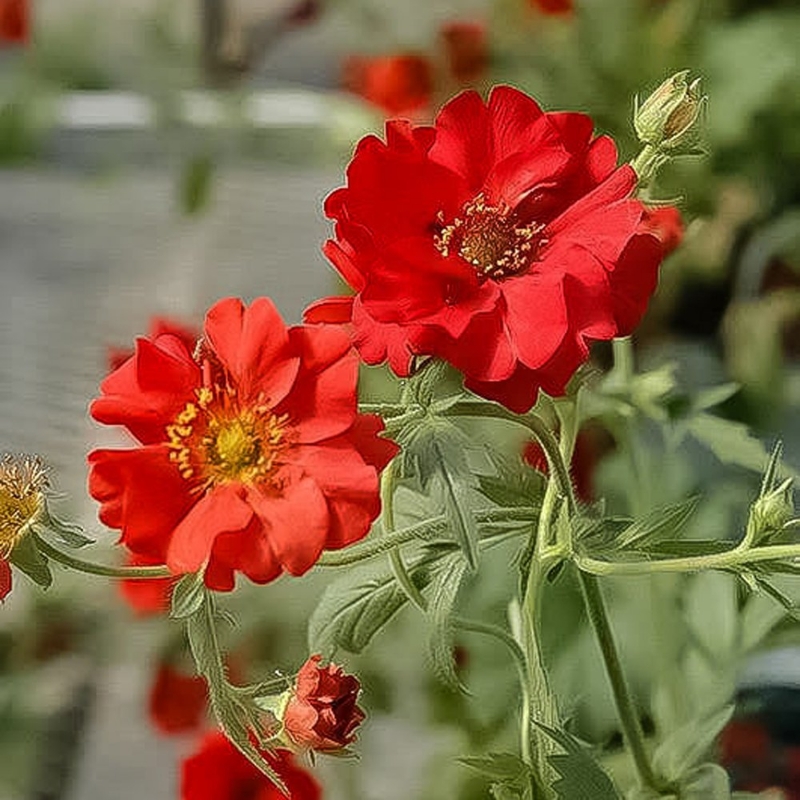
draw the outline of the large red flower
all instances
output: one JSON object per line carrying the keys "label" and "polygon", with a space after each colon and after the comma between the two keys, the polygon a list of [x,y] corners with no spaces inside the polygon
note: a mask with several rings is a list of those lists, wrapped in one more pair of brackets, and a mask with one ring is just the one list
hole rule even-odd
{"label": "large red flower", "polygon": [[281,778],[290,794],[285,795],[235,748],[222,733],[214,731],[203,737],[198,751],[183,762],[181,772],[181,800],[288,800],[321,800],[321,789],[313,776],[296,764],[290,751],[279,750],[272,754],[264,754],[266,759]]}
{"label": "large red flower", "polygon": [[606,136],[594,138],[591,118],[579,113],[544,113],[532,99],[511,87],[495,88],[486,104],[476,92],[463,92],[442,109],[433,127],[392,120],[386,125],[386,143],[371,135],[360,141],[347,173],[347,185],[328,196],[325,213],[336,221],[336,237],[325,245],[325,252],[358,296],[319,301],[306,311],[309,322],[353,321],[358,350],[368,364],[387,360],[398,375],[409,375],[415,354],[445,358],[464,373],[467,388],[520,412],[531,408],[540,387],[558,396],[575,370],[588,356],[590,342],[630,333],[640,319],[656,283],[662,248],[657,238],[642,229],[643,204],[631,196],[638,180],[630,165],[618,167],[615,143]]}
{"label": "large red flower", "polygon": [[142,445],[128,450],[96,450],[90,454],[89,491],[101,503],[100,516],[105,525],[122,530],[121,540],[134,554],[166,563],[175,575],[205,569],[205,583],[213,589],[230,590],[237,570],[260,584],[271,580],[285,570],[298,576],[313,566],[323,549],[339,549],[363,537],[379,512],[378,472],[396,452],[396,445],[378,436],[383,426],[378,416],[357,414],[356,393],[358,362],[345,331],[335,327],[286,327],[270,299],[260,298],[248,307],[232,297],[217,303],[207,314],[202,343],[193,354],[179,338],[169,334],[137,341],[136,354],[101,383],[101,396],[91,404],[91,415],[100,422],[124,426]]}

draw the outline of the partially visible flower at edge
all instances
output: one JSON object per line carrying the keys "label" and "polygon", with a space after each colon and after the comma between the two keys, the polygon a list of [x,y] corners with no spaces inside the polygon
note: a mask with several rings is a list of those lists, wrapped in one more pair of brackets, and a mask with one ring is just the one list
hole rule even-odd
{"label": "partially visible flower at edge", "polygon": [[30,0],[0,0],[0,46],[7,44],[23,44],[28,41],[30,34]]}
{"label": "partially visible flower at edge", "polygon": [[124,426],[142,445],[128,450],[96,450],[90,453],[89,493],[101,503],[100,518],[107,526],[122,530],[121,542],[137,555],[167,565],[175,575],[203,570],[207,587],[226,592],[234,587],[234,572],[241,571],[257,584],[269,582],[285,571],[298,576],[312,567],[323,549],[339,549],[364,537],[380,510],[378,473],[398,450],[394,442],[378,437],[384,425],[378,416],[358,414],[356,392],[358,359],[341,327],[286,327],[269,298],[259,298],[248,307],[235,297],[217,302],[207,314],[202,343],[193,353],[173,334],[138,340],[135,355],[101,383],[101,396],[91,404],[90,414],[101,423]]}
{"label": "partially visible flower at edge", "polygon": [[47,513],[45,493],[50,486],[46,466],[37,456],[4,453],[0,458],[0,601],[10,593],[12,586],[12,578],[10,564],[13,560],[13,551],[23,540],[33,524],[40,520]]}
{"label": "partially visible flower at edge", "polygon": [[283,749],[262,753],[265,759],[280,777],[289,792],[288,797],[240,753],[221,732],[213,731],[203,737],[196,752],[182,762],[180,800],[288,800],[320,800],[322,794],[320,786],[309,772],[297,765],[291,752]]}
{"label": "partially visible flower at edge", "polygon": [[528,5],[532,8],[537,10],[542,14],[551,16],[568,15],[573,13],[574,9],[574,4],[573,0],[528,0]]}
{"label": "partially visible flower at edge", "polygon": [[196,674],[189,674],[166,662],[159,662],[153,682],[150,689],[148,701],[148,715],[153,724],[162,734],[171,735],[188,733],[200,730],[205,719],[208,702],[208,694],[205,678]]}
{"label": "partially visible flower at edge", "polygon": [[681,245],[684,235],[684,227],[682,217],[678,208],[674,206],[646,207],[642,220],[642,229],[657,237],[662,245],[664,257],[669,255]]}
{"label": "partially visible flower at edge", "polygon": [[409,52],[377,56],[354,55],[347,58],[343,66],[343,85],[349,91],[360,96],[388,115],[411,114],[425,110],[430,106],[433,89],[433,68],[429,59],[423,54]]}
{"label": "partially visible flower at edge", "polygon": [[299,670],[295,684],[287,693],[287,699],[282,715],[284,739],[293,746],[303,749],[333,752],[346,748],[355,740],[357,729],[366,716],[357,703],[360,686],[357,677],[343,673],[342,667],[332,664],[321,666],[321,655],[312,655]]}
{"label": "partially visible flower at edge", "polygon": [[398,120],[387,122],[385,142],[372,135],[362,139],[348,168],[346,186],[333,192],[326,201],[326,215],[335,221],[335,236],[323,251],[358,295],[317,301],[306,310],[305,320],[312,323],[352,322],[356,347],[368,365],[387,361],[397,376],[409,376],[417,354],[444,358],[463,373],[466,387],[519,413],[529,410],[541,389],[555,396],[561,395],[577,367],[587,359],[591,342],[630,334],[641,319],[655,287],[663,250],[660,240],[642,224],[646,206],[633,196],[638,177],[629,165],[617,166],[617,149],[609,136],[594,137],[592,119],[580,113],[544,113],[533,99],[511,87],[495,87],[486,104],[476,92],[463,92],[441,110],[432,128]]}

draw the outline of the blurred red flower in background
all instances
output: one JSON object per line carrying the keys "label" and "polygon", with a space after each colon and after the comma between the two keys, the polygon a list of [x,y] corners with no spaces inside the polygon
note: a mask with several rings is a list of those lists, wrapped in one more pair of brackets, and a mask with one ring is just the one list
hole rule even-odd
{"label": "blurred red flower in background", "polygon": [[642,220],[643,229],[655,235],[661,242],[665,257],[679,247],[683,240],[684,232],[684,227],[680,211],[675,206],[662,206],[664,207],[650,208],[646,209]]}
{"label": "blurred red flower in background", "polygon": [[5,598],[10,592],[12,588],[12,578],[10,564],[4,559],[0,557],[0,601],[4,600]]}
{"label": "blurred red flower in background", "polygon": [[547,15],[564,15],[571,14],[574,10],[574,5],[573,0],[528,0],[529,6],[537,10],[541,13]]}
{"label": "blurred red flower in background", "polygon": [[450,74],[461,84],[474,84],[482,78],[487,70],[489,58],[486,26],[482,23],[474,21],[451,21],[441,26],[439,35]]}
{"label": "blurred red flower in background", "polygon": [[[167,317],[155,316],[150,319],[147,338],[154,340],[161,335],[168,334],[175,336],[181,340],[189,351],[193,351],[196,343],[200,335],[200,331],[195,327]],[[107,360],[109,371],[113,371],[119,368],[130,358],[134,355],[134,348],[126,347],[110,346],[107,350]]]}
{"label": "blurred red flower in background", "polygon": [[343,749],[354,741],[358,727],[366,716],[357,703],[360,685],[356,677],[344,673],[341,667],[332,664],[320,666],[321,656],[315,654],[307,660],[298,673],[295,686],[284,711],[283,720],[284,729],[293,743],[301,747],[322,751],[335,751]]}
{"label": "blurred red flower in background", "polygon": [[292,754],[285,750],[278,750],[273,753],[263,753],[265,758],[283,781],[289,793],[285,795],[235,748],[221,732],[213,731],[203,737],[197,751],[183,762],[181,770],[181,800],[288,800],[319,800],[322,796],[320,787],[311,774],[297,765]]}
{"label": "blurred red flower in background", "polygon": [[476,92],[463,92],[442,109],[433,127],[392,120],[386,124],[386,142],[370,135],[361,140],[347,171],[347,185],[328,196],[325,213],[336,222],[335,237],[323,251],[358,295],[354,298],[331,298],[313,303],[306,312],[307,322],[353,322],[356,345],[367,364],[387,362],[400,377],[413,372],[415,354],[444,358],[464,373],[466,388],[523,413],[534,404],[540,387],[552,395],[560,395],[578,366],[588,358],[590,342],[629,334],[641,319],[656,283],[663,247],[642,225],[645,206],[632,196],[638,179],[629,165],[617,167],[617,149],[609,136],[593,137],[593,120],[579,113],[544,113],[531,98],[510,87],[497,87],[486,104]]}
{"label": "blurred red flower in background", "polygon": [[20,44],[28,41],[30,32],[30,13],[29,0],[0,0],[0,45],[7,44]]}
{"label": "blurred red flower in background", "polygon": [[414,52],[371,57],[355,55],[346,59],[343,68],[343,84],[346,89],[358,95],[390,116],[410,114],[426,109],[430,105],[433,88],[433,71],[431,63],[426,56]]}
{"label": "blurred red flower in background", "polygon": [[[121,579],[117,584],[120,595],[133,612],[141,616],[162,614],[169,611],[172,589],[176,578],[149,578],[147,579]],[[156,559],[143,557],[129,552],[126,558],[126,566],[156,566],[164,563]]]}
{"label": "blurred red flower in background", "polygon": [[124,426],[142,445],[127,450],[96,450],[90,453],[89,491],[101,503],[100,518],[107,526],[122,530],[121,541],[136,555],[168,565],[175,575],[204,569],[206,586],[219,590],[232,590],[236,570],[263,584],[285,571],[298,575],[311,568],[323,549],[339,549],[363,537],[380,511],[378,472],[397,451],[396,445],[378,436],[384,425],[378,416],[357,414],[356,390],[358,361],[345,332],[338,327],[286,327],[270,299],[260,298],[247,307],[236,298],[219,301],[207,314],[202,345],[194,354],[173,334],[138,340],[135,355],[105,379],[89,412],[101,423]]}
{"label": "blurred red flower in background", "polygon": [[169,663],[161,662],[157,668],[156,675],[150,690],[148,706],[150,720],[158,730],[165,734],[170,735],[193,732],[200,729],[205,719],[207,706],[207,687],[205,679],[201,676],[182,672]]}

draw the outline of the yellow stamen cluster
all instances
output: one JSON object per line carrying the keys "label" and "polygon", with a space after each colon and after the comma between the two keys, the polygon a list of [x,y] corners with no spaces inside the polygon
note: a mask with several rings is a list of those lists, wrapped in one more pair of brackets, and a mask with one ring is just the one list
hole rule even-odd
{"label": "yellow stamen cluster", "polygon": [[445,258],[454,251],[475,268],[481,275],[491,278],[501,278],[518,274],[528,268],[539,242],[537,238],[544,226],[535,222],[520,226],[512,211],[506,206],[494,206],[486,203],[485,197],[482,193],[463,206],[463,215],[446,225],[443,212],[439,213],[438,221],[442,227],[439,233],[434,234],[434,246]]}
{"label": "yellow stamen cluster", "polygon": [[198,390],[198,402],[189,402],[166,429],[170,458],[176,465],[182,477],[187,480],[197,480],[199,489],[203,490],[211,486],[234,481],[250,484],[258,483],[268,478],[275,465],[275,460],[286,444],[287,415],[274,415],[266,404],[239,408],[233,391],[227,390],[216,397],[208,388]]}
{"label": "yellow stamen cluster", "polygon": [[44,492],[49,486],[46,466],[38,457],[25,455],[19,456],[6,453],[0,456],[0,557],[7,558],[16,545],[28,531],[30,524],[40,518],[45,509],[45,499]]}

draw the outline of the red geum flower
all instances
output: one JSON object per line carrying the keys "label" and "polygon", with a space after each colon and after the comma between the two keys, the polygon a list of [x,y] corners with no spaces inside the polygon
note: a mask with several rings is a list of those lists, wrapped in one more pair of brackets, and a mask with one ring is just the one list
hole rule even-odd
{"label": "red geum flower", "polygon": [[18,44],[27,42],[29,37],[30,19],[29,0],[0,0],[0,45],[7,44]]}
{"label": "red geum flower", "polygon": [[433,88],[433,70],[429,59],[423,55],[414,53],[403,53],[376,57],[352,56],[346,59],[343,68],[343,83],[346,89],[360,96],[389,115],[407,114],[420,111],[430,105]]}
{"label": "red geum flower", "polygon": [[186,733],[198,730],[202,725],[205,718],[207,706],[207,686],[204,677],[194,674],[186,674],[168,663],[160,662],[157,668],[155,678],[151,686],[148,703],[149,717],[155,727],[163,733],[169,735]]}
{"label": "red geum flower", "polygon": [[10,565],[5,559],[0,558],[0,601],[4,600],[5,598],[10,592],[12,588],[12,577]]}
{"label": "red geum flower", "polygon": [[[193,349],[201,333],[194,327],[167,317],[153,316],[150,321],[147,338],[154,340],[159,336],[166,334],[174,335],[182,341],[190,351]],[[107,358],[110,371],[114,371],[120,367],[130,358],[134,355],[134,349],[111,346],[107,352]]]}
{"label": "red geum flower", "polygon": [[128,450],[96,450],[89,454],[89,491],[101,503],[100,518],[107,525],[121,530],[121,542],[137,555],[164,563],[177,575],[203,569],[207,587],[219,590],[232,589],[236,570],[258,583],[270,582],[285,570],[298,576],[312,567],[323,549],[339,549],[363,537],[380,511],[378,472],[398,450],[395,444],[377,436],[384,426],[378,416],[357,414],[356,390],[358,361],[345,332],[338,327],[286,327],[269,298],[259,298],[246,308],[238,298],[219,301],[207,314],[202,344],[194,354],[173,334],[137,341],[135,356],[106,378],[89,412],[100,422],[125,426],[142,445]]}
{"label": "red geum flower", "polygon": [[183,761],[181,769],[181,800],[288,800],[319,800],[322,796],[320,787],[311,774],[297,765],[291,752],[283,750],[262,754],[285,784],[289,794],[284,794],[234,747],[222,733],[213,731],[203,737],[197,752]]}
{"label": "red geum flower", "polygon": [[642,221],[644,229],[658,238],[661,242],[665,257],[674,251],[681,244],[684,234],[684,227],[680,211],[673,205],[653,208],[646,208]]}
{"label": "red geum flower", "polygon": [[[120,595],[131,609],[138,615],[143,616],[156,615],[165,613],[169,610],[172,590],[175,578],[149,578],[147,579],[121,579],[117,584]],[[130,553],[126,557],[126,566],[155,566],[164,562]]]}
{"label": "red geum flower", "polygon": [[481,79],[486,71],[488,63],[488,54],[486,26],[480,22],[470,21],[454,21],[443,24],[440,30],[440,38],[443,45],[444,52],[450,74],[460,83],[467,84],[475,83]]}
{"label": "red geum flower", "polygon": [[588,358],[590,342],[629,334],[639,321],[655,288],[662,249],[658,239],[641,228],[644,205],[631,196],[638,179],[629,164],[618,168],[616,146],[606,135],[594,139],[592,119],[579,113],[543,113],[533,99],[510,87],[497,87],[486,104],[475,91],[463,92],[443,108],[432,127],[391,120],[386,126],[386,143],[371,135],[360,141],[347,172],[347,185],[328,196],[325,213],[336,221],[335,238],[325,245],[324,252],[358,295],[354,298],[332,298],[314,303],[306,312],[307,322],[352,321],[360,355],[370,365],[386,360],[400,377],[411,373],[415,355],[441,356],[463,372],[467,388],[520,412],[531,408],[540,389],[559,396],[577,367]]}
{"label": "red geum flower", "polygon": [[528,0],[529,6],[537,10],[541,13],[547,15],[564,15],[571,14],[574,10],[573,0]]}
{"label": "red geum flower", "polygon": [[366,716],[357,703],[360,685],[356,677],[344,673],[341,667],[331,664],[320,667],[321,655],[312,655],[301,668],[285,708],[282,719],[285,733],[292,743],[301,748],[322,751],[338,751],[350,745],[356,737],[356,730]]}

